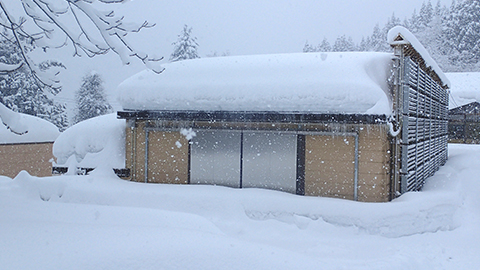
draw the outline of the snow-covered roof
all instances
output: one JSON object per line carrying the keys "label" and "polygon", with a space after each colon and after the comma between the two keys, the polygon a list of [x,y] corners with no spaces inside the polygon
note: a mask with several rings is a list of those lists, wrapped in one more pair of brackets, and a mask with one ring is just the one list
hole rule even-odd
{"label": "snow-covered roof", "polygon": [[360,52],[336,52],[334,53],[303,53],[223,57],[188,60],[165,64],[165,69],[160,75],[146,69],[124,81],[119,87],[119,100],[124,110],[188,110],[223,111],[261,111],[339,113],[354,114],[391,114],[391,99],[387,83],[390,72],[390,65],[393,55],[388,53]]}
{"label": "snow-covered roof", "polygon": [[452,86],[450,90],[450,98],[449,107],[450,109],[454,108],[468,104],[472,102],[480,102],[480,72],[467,72],[463,73],[446,73],[447,77],[450,79]]}
{"label": "snow-covered roof", "polygon": [[[451,86],[450,82],[446,76],[438,65],[433,59],[426,49],[414,35],[410,31],[405,28],[401,26],[396,26],[389,30],[387,37],[388,43],[392,45],[399,44],[409,44],[418,52],[425,62],[426,66],[431,68],[439,77],[442,82],[450,88]],[[397,36],[401,36],[402,40],[395,40],[399,37]]]}
{"label": "snow-covered roof", "polygon": [[[0,102],[0,144],[21,143],[53,142],[57,138],[60,133],[57,127],[48,121],[32,116],[20,113],[14,112],[10,110],[2,104]],[[12,132],[13,129],[16,133]]]}

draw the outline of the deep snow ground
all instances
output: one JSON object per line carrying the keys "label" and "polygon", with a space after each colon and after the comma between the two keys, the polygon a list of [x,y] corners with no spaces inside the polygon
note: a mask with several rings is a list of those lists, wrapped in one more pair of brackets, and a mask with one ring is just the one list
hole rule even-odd
{"label": "deep snow ground", "polygon": [[234,189],[211,186],[182,186],[133,183],[106,176],[64,176],[36,178],[22,172],[14,180],[0,176],[0,269],[414,269],[480,269],[480,146],[449,145],[449,162],[427,181],[424,191],[406,194],[391,203],[360,203],[336,199],[298,196],[274,191],[255,189]]}

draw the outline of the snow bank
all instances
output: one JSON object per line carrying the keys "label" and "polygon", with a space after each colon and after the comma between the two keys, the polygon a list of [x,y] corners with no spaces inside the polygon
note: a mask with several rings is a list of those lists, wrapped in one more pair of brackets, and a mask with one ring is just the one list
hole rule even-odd
{"label": "snow bank", "polygon": [[[387,37],[387,41],[393,45],[399,42],[403,43],[407,42],[412,45],[415,50],[421,55],[425,62],[427,66],[432,68],[437,74],[444,84],[451,88],[451,83],[436,62],[433,59],[430,55],[427,50],[420,42],[410,31],[405,28],[401,26],[396,26],[389,30]],[[394,41],[400,34],[404,40],[402,41]]]}
{"label": "snow bank", "polygon": [[391,114],[391,105],[387,81],[390,74],[391,54],[383,53],[361,53],[343,52],[341,53],[308,53],[265,55],[222,57],[188,60],[165,64],[163,73],[159,74],[146,70],[135,75],[123,82],[118,88],[119,100],[125,110],[193,110],[260,111],[298,111],[302,112]]}
{"label": "snow bank", "polygon": [[120,120],[116,118],[116,114],[108,114],[83,121],[67,129],[58,137],[53,146],[53,153],[57,160],[57,165],[77,166],[81,167],[96,168],[100,166],[110,172],[112,168],[123,168],[125,160],[125,120]]}
{"label": "snow bank", "polygon": [[15,112],[7,108],[7,107],[0,103],[0,118],[3,124],[0,124],[0,143],[4,144],[9,143],[23,143],[46,142],[52,142],[57,138],[60,133],[57,127],[48,121],[32,116]]}
{"label": "snow bank", "polygon": [[451,82],[452,86],[450,90],[450,98],[449,107],[450,109],[461,106],[465,105],[472,102],[480,102],[480,72],[467,72],[463,73],[446,73],[447,76]]}

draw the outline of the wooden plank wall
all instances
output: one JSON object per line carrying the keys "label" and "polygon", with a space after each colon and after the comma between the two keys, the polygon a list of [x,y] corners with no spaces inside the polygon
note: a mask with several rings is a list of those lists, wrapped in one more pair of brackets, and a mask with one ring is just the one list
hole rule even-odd
{"label": "wooden plank wall", "polygon": [[52,152],[53,142],[47,142],[45,143],[8,144],[4,144],[0,145],[0,175],[7,176],[13,178],[21,171],[23,170],[27,171],[30,175],[39,177],[52,176],[52,165],[51,161],[54,157]]}

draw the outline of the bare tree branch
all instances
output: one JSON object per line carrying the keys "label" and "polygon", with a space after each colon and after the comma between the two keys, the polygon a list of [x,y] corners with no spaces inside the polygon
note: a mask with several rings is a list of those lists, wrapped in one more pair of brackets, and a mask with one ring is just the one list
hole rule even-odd
{"label": "bare tree branch", "polygon": [[19,49],[23,62],[18,64],[18,66],[8,69],[1,70],[4,72],[12,72],[18,70],[24,63],[31,72],[32,75],[35,79],[41,86],[49,88],[53,90],[53,92],[58,92],[61,87],[58,80],[52,79],[49,81],[45,81],[47,80],[41,78],[38,73],[34,67],[34,63],[32,63],[27,55],[27,53],[21,43],[19,36],[19,31],[21,34],[25,34],[25,32],[18,30],[21,29],[21,25],[16,24],[14,20],[8,12],[3,2],[0,1],[0,8],[3,12],[10,25],[10,28],[14,38],[16,44]]}

